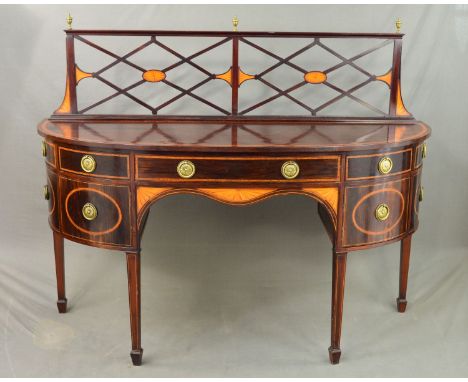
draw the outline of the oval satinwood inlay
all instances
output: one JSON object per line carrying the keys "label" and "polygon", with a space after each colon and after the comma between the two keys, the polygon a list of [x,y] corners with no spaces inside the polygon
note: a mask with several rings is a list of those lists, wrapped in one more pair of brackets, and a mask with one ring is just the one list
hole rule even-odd
{"label": "oval satinwood inlay", "polygon": [[145,72],[144,72],[142,76],[145,81],[150,82],[159,82],[165,79],[166,78],[166,74],[162,71],[154,69],[153,69]]}
{"label": "oval satinwood inlay", "polygon": [[[86,188],[75,188],[67,196],[65,202],[65,212],[71,224],[78,230],[89,235],[102,235],[112,233],[119,227],[122,222],[122,212],[116,200],[104,192],[96,189]],[[81,208],[75,208],[79,205],[92,204],[96,210],[106,211],[105,218],[100,219],[99,215],[91,220],[84,217],[81,212]]]}
{"label": "oval satinwood inlay", "polygon": [[326,73],[319,71],[309,71],[311,72],[307,72],[304,76],[304,80],[309,83],[314,84],[319,84],[324,82],[327,80],[327,76]]}

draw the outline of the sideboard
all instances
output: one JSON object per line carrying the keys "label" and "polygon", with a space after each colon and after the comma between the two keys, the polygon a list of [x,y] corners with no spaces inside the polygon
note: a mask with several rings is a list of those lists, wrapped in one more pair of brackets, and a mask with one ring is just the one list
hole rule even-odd
{"label": "sideboard", "polygon": [[[134,365],[142,364],[140,266],[142,236],[150,208],[155,202],[169,195],[184,193],[199,195],[236,206],[247,205],[278,195],[303,194],[318,202],[318,212],[332,245],[331,342],[328,350],[331,363],[339,363],[347,253],[401,241],[397,311],[405,312],[411,239],[418,226],[419,206],[423,198],[421,175],[430,128],[413,117],[403,103],[400,79],[403,34],[396,33],[247,32],[235,31],[72,30],[70,18],[70,28],[66,30],[66,89],[63,102],[53,114],[38,125],[47,175],[44,195],[49,204],[49,224],[53,231],[59,312],[66,313],[64,239],[91,246],[125,252],[127,259],[132,359]],[[80,67],[75,44],[80,44],[110,59],[102,68]],[[385,47],[391,50],[387,70],[381,73],[372,73],[360,62]],[[273,62],[258,71],[247,70],[243,63],[242,47],[247,47]],[[133,48],[122,55],[92,39],[102,37],[118,39],[139,39]],[[225,70],[217,72],[206,68],[197,59],[223,45],[230,53],[215,60]],[[332,44],[338,39],[351,46],[366,39],[372,46],[354,55],[341,54]],[[157,47],[174,60],[172,64],[160,67],[161,54],[152,56],[142,63],[135,58],[148,47]],[[262,108],[280,100],[302,110],[300,115],[282,112],[262,114]],[[364,95],[369,84],[384,92],[387,100],[385,110],[375,106]],[[111,93],[91,102],[89,96],[81,97],[80,88],[85,81],[90,86],[103,86]],[[168,43],[178,39],[186,41],[207,41],[203,48],[185,54]],[[229,95],[227,103],[219,96],[209,99],[197,91],[214,83]],[[174,71],[184,69],[187,76],[194,71],[203,77],[199,82],[181,86]],[[114,77],[127,80],[122,86],[105,74],[122,66],[130,67],[136,75]],[[299,41],[303,45],[286,56],[270,48]],[[329,67],[318,67],[318,47],[337,61]],[[347,78],[355,83],[342,88],[334,75],[343,69],[353,69]],[[183,114],[189,104],[211,109],[212,113],[203,115]],[[279,67],[291,70],[292,83],[277,85],[275,81],[284,79],[283,74],[272,75]],[[351,115],[336,105],[345,100],[359,107],[359,115]],[[115,114],[96,110],[119,98],[121,104]],[[334,93],[324,101],[313,95],[318,88]],[[151,95],[145,98],[137,95],[133,90],[146,86]],[[316,52],[303,64],[298,64],[296,58],[310,51]],[[180,101],[182,112],[162,114]],[[311,92],[314,102],[296,94],[298,90]],[[126,102],[140,109],[140,113],[127,112]],[[271,93],[251,91],[252,86],[261,86]],[[340,111],[342,115],[327,115],[329,108]],[[162,101],[155,97],[167,95],[166,88],[173,92]],[[268,49],[260,42],[267,41]]]}

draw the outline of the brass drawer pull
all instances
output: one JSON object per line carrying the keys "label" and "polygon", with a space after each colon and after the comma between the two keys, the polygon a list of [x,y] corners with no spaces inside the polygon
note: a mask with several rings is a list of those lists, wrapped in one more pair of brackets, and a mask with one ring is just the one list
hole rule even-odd
{"label": "brass drawer pull", "polygon": [[84,155],[81,160],[81,167],[85,172],[90,173],[94,172],[94,171],[96,167],[96,162],[94,158],[90,155]]}
{"label": "brass drawer pull", "polygon": [[47,156],[47,145],[45,141],[42,141],[41,150],[42,148],[42,156],[45,157]]}
{"label": "brass drawer pull", "polygon": [[422,202],[424,198],[424,188],[421,186],[420,185],[418,197],[419,202]]}
{"label": "brass drawer pull", "polygon": [[43,186],[43,192],[44,198],[45,200],[49,200],[50,198],[50,194],[48,185],[44,185],[46,186]]}
{"label": "brass drawer pull", "polygon": [[375,210],[375,215],[376,219],[380,221],[384,221],[388,218],[390,213],[390,209],[388,205],[383,203],[381,204],[379,204]]}
{"label": "brass drawer pull", "polygon": [[194,163],[188,160],[183,160],[178,163],[177,168],[177,172],[180,177],[185,178],[191,178],[195,173],[196,169]]}
{"label": "brass drawer pull", "polygon": [[427,154],[427,146],[425,142],[422,146],[422,157],[423,159],[426,158]]}
{"label": "brass drawer pull", "polygon": [[288,179],[292,179],[296,178],[299,174],[300,170],[299,165],[294,161],[286,161],[288,162],[284,162],[281,168],[281,172],[284,178]]}
{"label": "brass drawer pull", "polygon": [[91,202],[90,204],[89,202],[85,204],[82,209],[82,213],[84,218],[90,221],[94,220],[97,216],[98,212],[97,213],[97,209]]}
{"label": "brass drawer pull", "polygon": [[390,170],[391,172],[393,166],[393,162],[391,158],[389,157],[384,157],[379,161],[378,165],[378,169],[380,173],[384,175],[390,173]]}

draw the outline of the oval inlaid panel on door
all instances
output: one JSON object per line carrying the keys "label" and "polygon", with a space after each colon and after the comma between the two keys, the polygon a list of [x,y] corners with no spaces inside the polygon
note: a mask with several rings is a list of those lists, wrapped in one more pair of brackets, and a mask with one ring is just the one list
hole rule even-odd
{"label": "oval inlaid panel on door", "polygon": [[129,200],[129,191],[128,186],[110,186],[93,183],[81,182],[74,181],[66,178],[61,178],[61,195],[63,208],[62,215],[63,229],[64,233],[83,239],[110,245],[130,245],[131,241],[130,227]]}
{"label": "oval inlaid panel on door", "polygon": [[345,204],[345,223],[343,226],[343,246],[356,246],[381,242],[387,240],[397,237],[405,232],[407,223],[408,194],[410,189],[410,183],[408,178],[402,180],[371,186],[346,187]]}

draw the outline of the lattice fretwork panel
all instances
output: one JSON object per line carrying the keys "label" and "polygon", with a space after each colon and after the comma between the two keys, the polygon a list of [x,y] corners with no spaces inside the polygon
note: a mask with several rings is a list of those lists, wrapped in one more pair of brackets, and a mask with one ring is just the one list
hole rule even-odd
{"label": "lattice fretwork panel", "polygon": [[[311,36],[294,38],[274,37],[258,37],[250,35],[180,36],[160,36],[156,34],[129,36],[76,34],[72,34],[75,58],[75,78],[70,77],[70,64],[67,75],[76,82],[76,114],[200,115],[239,116],[260,115],[325,116],[387,117],[390,113],[389,109],[394,66],[394,38],[344,38]],[[64,102],[56,114],[73,113],[73,87],[68,83]],[[401,115],[409,115],[401,102],[400,109]],[[399,87],[394,94],[401,99]]]}

